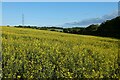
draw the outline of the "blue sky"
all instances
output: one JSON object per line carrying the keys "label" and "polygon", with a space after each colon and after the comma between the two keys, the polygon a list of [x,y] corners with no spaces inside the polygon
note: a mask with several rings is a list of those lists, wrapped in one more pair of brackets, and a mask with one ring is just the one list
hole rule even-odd
{"label": "blue sky", "polygon": [[2,2],[118,2],[120,0],[2,0]]}
{"label": "blue sky", "polygon": [[[3,2],[2,5],[2,15],[3,25],[21,25],[22,23],[22,15],[24,12],[25,21],[25,25],[29,25],[44,26],[68,26],[66,27],[75,26],[86,26],[95,22],[98,23],[100,23],[98,19],[101,19],[99,20],[104,21],[106,19],[110,19],[104,17],[110,17],[110,18],[115,17],[113,15],[117,16],[116,15],[116,10],[118,10],[118,3],[116,2]],[[86,23],[86,21],[89,21],[89,23]],[[90,22],[90,20],[92,21],[93,19],[93,22]],[[86,24],[83,24],[84,23]]]}

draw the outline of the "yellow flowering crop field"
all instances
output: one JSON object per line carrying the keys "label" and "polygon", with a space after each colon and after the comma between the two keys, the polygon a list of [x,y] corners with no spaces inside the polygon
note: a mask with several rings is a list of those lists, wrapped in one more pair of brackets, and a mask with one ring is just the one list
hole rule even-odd
{"label": "yellow flowering crop field", "polygon": [[66,79],[73,78],[120,78],[119,69],[120,71],[119,66],[120,60],[118,56],[119,39],[100,37],[84,35],[68,34],[66,33],[49,31],[32,29],[24,28],[6,27],[2,27],[2,74],[3,78],[23,78],[32,79],[51,78],[49,79],[58,78],[68,78]]}

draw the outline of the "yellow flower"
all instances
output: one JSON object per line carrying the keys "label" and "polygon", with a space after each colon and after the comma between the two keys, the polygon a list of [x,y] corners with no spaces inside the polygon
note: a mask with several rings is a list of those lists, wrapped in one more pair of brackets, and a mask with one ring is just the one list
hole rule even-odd
{"label": "yellow flower", "polygon": [[21,78],[21,76],[17,76],[17,78]]}

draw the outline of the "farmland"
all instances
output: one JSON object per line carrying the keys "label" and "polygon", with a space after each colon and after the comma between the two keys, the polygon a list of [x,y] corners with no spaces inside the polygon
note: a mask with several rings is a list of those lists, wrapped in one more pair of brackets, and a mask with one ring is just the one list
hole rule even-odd
{"label": "farmland", "polygon": [[2,72],[3,78],[32,78],[36,79],[41,78],[120,78],[119,71],[119,67],[118,63],[119,63],[118,51],[119,43],[119,39],[111,38],[100,37],[83,35],[69,34],[60,32],[56,32],[41,30],[32,29],[24,28],[4,27],[2,27]]}

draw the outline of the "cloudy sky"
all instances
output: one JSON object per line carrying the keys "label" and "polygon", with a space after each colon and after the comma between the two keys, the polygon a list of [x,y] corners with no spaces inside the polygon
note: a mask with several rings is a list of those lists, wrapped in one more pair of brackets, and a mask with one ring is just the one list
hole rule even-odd
{"label": "cloudy sky", "polygon": [[2,15],[3,25],[21,25],[22,23],[22,14],[24,14],[25,25],[29,25],[44,26],[61,26],[65,27],[82,26],[87,26],[94,23],[94,24],[98,24],[106,20],[111,19],[117,16],[118,14],[118,3],[116,2],[3,2],[2,5]]}
{"label": "cloudy sky", "polygon": [[65,22],[64,26],[74,26],[72,27],[77,26],[85,26],[85,27],[92,24],[99,24],[107,20],[109,20],[115,18],[117,15],[118,17],[118,10],[114,11],[105,15],[101,16],[102,17],[97,17],[85,19],[79,21],[66,23]]}

